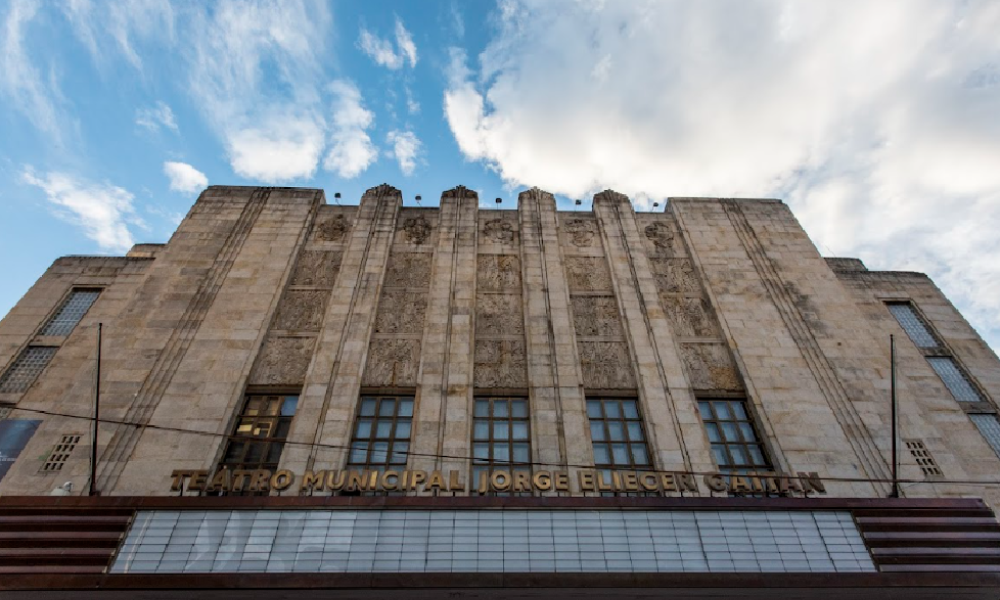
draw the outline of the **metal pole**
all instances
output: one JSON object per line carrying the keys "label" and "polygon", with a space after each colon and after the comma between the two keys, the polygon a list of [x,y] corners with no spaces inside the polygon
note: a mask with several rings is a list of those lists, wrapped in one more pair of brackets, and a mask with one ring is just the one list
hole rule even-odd
{"label": "metal pole", "polygon": [[94,416],[91,455],[91,468],[89,492],[90,496],[98,495],[96,488],[97,454],[98,446],[99,422],[100,373],[101,365],[101,359],[102,323],[98,323],[97,350],[96,379],[94,405]]}
{"label": "metal pole", "polygon": [[890,497],[895,498],[899,497],[897,445],[897,407],[896,384],[896,365],[894,335],[890,334],[891,387],[891,424],[892,442],[891,446],[892,472],[892,489]]}

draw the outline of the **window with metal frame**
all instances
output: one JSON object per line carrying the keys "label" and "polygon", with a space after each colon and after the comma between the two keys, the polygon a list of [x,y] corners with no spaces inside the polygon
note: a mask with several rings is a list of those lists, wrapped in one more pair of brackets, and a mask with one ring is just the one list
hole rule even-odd
{"label": "window with metal frame", "polygon": [[248,470],[265,469],[273,472],[277,470],[282,453],[298,403],[298,395],[265,394],[251,393],[245,396],[244,406],[235,426],[233,434],[229,437],[223,457],[219,467],[231,470]]}
{"label": "window with metal frame", "polygon": [[952,357],[925,357],[931,366],[957,401],[962,402],[981,402],[985,400],[980,393],[973,385],[968,376],[956,363]]}
{"label": "window with metal frame", "polygon": [[982,435],[999,457],[1000,455],[1000,421],[996,414],[986,413],[977,413],[968,415]]}
{"label": "window with metal frame", "polygon": [[[594,454],[595,467],[598,475],[606,481],[612,481],[612,471],[645,471],[654,468],[646,440],[643,420],[640,412],[638,400],[634,398],[588,398],[586,402]],[[634,493],[619,493],[619,495],[650,495],[645,492]],[[602,495],[615,495],[615,493],[606,492]]]}
{"label": "window with metal frame", "polygon": [[482,472],[490,475],[496,470],[511,471],[515,469],[531,471],[530,420],[527,398],[493,397],[477,397],[474,401],[472,482],[478,482]]}
{"label": "window with metal frame", "polygon": [[23,393],[31,386],[53,357],[58,348],[47,346],[28,346],[16,358],[0,378],[0,393]]}
{"label": "window with metal frame", "polygon": [[747,408],[745,399],[713,399],[698,400],[700,413],[710,442],[713,455],[720,469],[725,472],[742,474],[764,472],[770,472],[772,468]]}
{"label": "window with metal frame", "polygon": [[414,400],[413,395],[400,395],[386,396],[364,395],[360,400],[346,468],[350,470],[367,470],[381,472],[391,469],[403,469],[407,463],[410,445]]}
{"label": "window with metal frame", "polygon": [[910,338],[919,348],[930,349],[938,348],[940,344],[928,325],[909,302],[887,302],[887,308]]}
{"label": "window with metal frame", "polygon": [[99,289],[74,289],[56,312],[45,325],[38,335],[55,336],[68,336],[87,312],[96,300],[100,293]]}

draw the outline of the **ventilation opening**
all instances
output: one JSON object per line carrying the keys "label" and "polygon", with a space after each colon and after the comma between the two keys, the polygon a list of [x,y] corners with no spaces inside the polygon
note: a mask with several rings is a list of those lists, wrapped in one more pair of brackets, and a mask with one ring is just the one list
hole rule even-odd
{"label": "ventilation opening", "polygon": [[923,442],[918,440],[905,440],[906,446],[917,463],[920,467],[925,477],[941,477],[943,474]]}
{"label": "ventilation opening", "polygon": [[48,458],[41,468],[41,472],[45,473],[61,471],[72,452],[81,439],[81,435],[76,434],[74,435],[64,435],[59,443],[55,445]]}

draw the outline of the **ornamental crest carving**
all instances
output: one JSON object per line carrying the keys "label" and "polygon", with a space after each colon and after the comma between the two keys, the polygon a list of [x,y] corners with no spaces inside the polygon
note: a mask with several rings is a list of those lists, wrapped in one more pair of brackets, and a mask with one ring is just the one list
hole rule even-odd
{"label": "ornamental crest carving", "polygon": [[670,226],[663,222],[655,222],[645,227],[645,235],[654,245],[657,255],[661,255],[667,257],[673,256],[674,237],[674,233]]}
{"label": "ornamental crest carving", "polygon": [[564,227],[565,231],[569,234],[571,243],[579,247],[586,247],[590,246],[595,234],[594,222],[582,219],[571,219],[565,223]]}
{"label": "ornamental crest carving", "polygon": [[325,220],[317,227],[315,235],[316,240],[321,241],[330,241],[334,242],[339,241],[343,238],[347,231],[348,227],[347,222],[343,215],[336,215],[335,217]]}
{"label": "ornamental crest carving", "polygon": [[407,241],[416,245],[421,245],[429,238],[432,228],[430,224],[424,216],[422,215],[417,217],[408,219],[404,222],[403,229],[406,235]]}
{"label": "ornamental crest carving", "polygon": [[494,219],[486,222],[483,232],[487,237],[491,238],[494,242],[503,244],[513,242],[514,238],[513,228],[511,224],[502,219]]}

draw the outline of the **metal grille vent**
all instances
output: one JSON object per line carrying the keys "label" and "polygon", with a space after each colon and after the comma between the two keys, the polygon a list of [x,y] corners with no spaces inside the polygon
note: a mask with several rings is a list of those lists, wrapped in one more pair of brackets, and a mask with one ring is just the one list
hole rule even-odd
{"label": "metal grille vent", "polygon": [[8,417],[12,411],[12,407],[6,406],[0,406],[0,420],[4,419]]}
{"label": "metal grille vent", "polygon": [[72,452],[81,439],[81,435],[77,434],[71,435],[64,435],[59,443],[55,445],[47,460],[43,465],[41,469],[42,473],[61,471]]}
{"label": "metal grille vent", "polygon": [[925,477],[939,477],[943,475],[930,452],[922,441],[916,440],[905,440],[905,444],[921,469]]}

